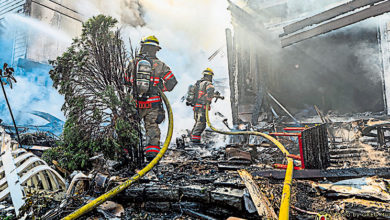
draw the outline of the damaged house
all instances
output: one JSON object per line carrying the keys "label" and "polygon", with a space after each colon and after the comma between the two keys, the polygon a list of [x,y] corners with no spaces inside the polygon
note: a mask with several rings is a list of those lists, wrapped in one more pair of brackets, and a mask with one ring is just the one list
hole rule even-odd
{"label": "damaged house", "polygon": [[[371,134],[371,144],[379,148],[385,146],[386,122],[376,122],[380,126],[367,128],[374,123],[366,121],[388,118],[388,100],[389,50],[388,29],[389,17],[385,14],[389,9],[387,1],[329,1],[320,4],[315,1],[302,2],[289,0],[291,1],[232,1],[229,8],[232,14],[233,30],[226,29],[232,110],[234,124],[245,122],[255,125],[262,121],[270,122],[284,115],[295,125],[311,125],[329,122],[354,122],[367,129],[377,134]],[[343,160],[338,151],[335,162]],[[331,134],[334,143],[336,134]],[[345,159],[352,155],[347,153]],[[324,117],[324,113],[328,113],[328,117]],[[331,142],[330,148],[336,144]]]}
{"label": "damaged house", "polygon": [[[227,38],[229,54],[229,65],[231,81],[233,117],[237,123],[238,118],[255,123],[258,119],[258,115],[261,109],[255,108],[256,102],[261,104],[268,91],[288,109],[295,114],[307,116],[313,105],[318,105],[323,112],[332,111],[336,114],[372,112],[376,113],[383,112],[388,113],[387,109],[388,83],[385,78],[389,73],[389,43],[387,31],[389,19],[386,15],[380,16],[388,10],[386,2],[378,1],[332,1],[320,4],[314,1],[302,2],[292,1],[249,1],[240,8],[240,4],[231,3],[233,30],[227,30]],[[321,12],[325,6],[329,9]]]}
{"label": "damaged house", "polygon": [[[133,208],[144,206],[147,211],[163,210],[180,208],[185,214],[204,219],[223,218],[234,216],[256,220],[260,214],[263,218],[278,219],[343,219],[388,218],[390,212],[387,198],[390,172],[388,157],[389,124],[387,95],[388,55],[388,23],[390,19],[383,15],[389,11],[389,1],[329,1],[322,3],[315,1],[238,1],[229,1],[233,28],[226,31],[231,97],[232,117],[235,128],[225,134],[243,131],[241,138],[231,135],[228,139],[231,143],[214,151],[210,144],[204,150],[212,151],[211,156],[198,155],[202,149],[187,146],[181,138],[154,172],[155,176],[150,176],[147,184],[135,186],[126,191],[128,196],[133,196]],[[256,131],[268,133],[282,143],[291,154],[285,155],[266,140],[255,136]],[[283,189],[290,185],[287,176],[292,173],[290,215],[284,215],[283,202],[287,193]],[[214,133],[208,132],[206,139],[215,139]],[[288,164],[289,158],[294,158],[293,169]],[[252,175],[248,175],[243,171],[235,172],[241,169],[247,169]],[[141,202],[136,200],[140,197],[144,198]]]}

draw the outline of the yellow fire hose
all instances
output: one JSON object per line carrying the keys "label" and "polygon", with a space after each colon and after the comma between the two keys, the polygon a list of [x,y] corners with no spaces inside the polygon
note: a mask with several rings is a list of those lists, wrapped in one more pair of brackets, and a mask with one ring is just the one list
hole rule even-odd
{"label": "yellow fire hose", "polygon": [[173,119],[172,110],[169,102],[166,96],[161,92],[160,92],[167,109],[169,122],[167,135],[164,143],[162,148],[158,154],[149,164],[136,174],[120,185],[114,188],[102,195],[80,208],[64,218],[62,220],[68,220],[75,219],[94,209],[96,207],[103,203],[107,200],[113,197],[131,185],[151,170],[159,161],[163,156],[167,150],[171,140],[173,132]]}
{"label": "yellow fire hose", "polygon": [[286,156],[290,154],[289,153],[281,143],[273,137],[264,133],[252,131],[237,131],[239,132],[222,131],[218,130],[212,126],[210,121],[209,118],[209,105],[207,105],[206,108],[206,120],[209,127],[214,131],[218,133],[229,135],[252,135],[261,136],[269,140],[275,144],[283,153],[286,157],[288,162],[284,184],[281,203],[280,206],[279,216],[279,220],[288,220],[289,218],[290,199],[291,193],[291,186],[293,170],[293,159],[292,159]]}

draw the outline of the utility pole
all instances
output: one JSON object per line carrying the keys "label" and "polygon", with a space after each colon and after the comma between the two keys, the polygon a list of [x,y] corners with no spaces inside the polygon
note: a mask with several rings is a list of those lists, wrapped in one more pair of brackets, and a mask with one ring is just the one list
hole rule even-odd
{"label": "utility pole", "polygon": [[13,114],[11,107],[8,100],[4,86],[3,80],[5,77],[8,84],[9,84],[12,89],[12,82],[13,80],[16,84],[16,80],[13,76],[14,70],[13,68],[8,68],[8,64],[5,63],[3,66],[3,70],[0,69],[0,72],[1,82],[0,82],[5,99],[11,116],[16,134],[19,145],[19,147],[22,147],[18,130]]}

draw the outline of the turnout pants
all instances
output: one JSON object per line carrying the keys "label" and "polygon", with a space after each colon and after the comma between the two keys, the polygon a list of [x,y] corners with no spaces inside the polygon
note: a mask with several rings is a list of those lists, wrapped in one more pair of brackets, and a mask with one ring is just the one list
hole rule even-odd
{"label": "turnout pants", "polygon": [[156,121],[158,116],[161,111],[164,111],[159,107],[151,107],[153,108],[149,108],[139,109],[140,116],[143,120],[146,133],[146,146],[144,150],[145,154],[146,157],[152,159],[159,153],[160,149],[160,137],[161,133],[159,127],[159,126]]}
{"label": "turnout pants", "polygon": [[201,135],[205,129],[206,127],[206,120],[205,109],[203,108],[195,108],[194,113],[195,124],[192,130],[191,135],[191,141],[193,142],[200,143],[201,139]]}

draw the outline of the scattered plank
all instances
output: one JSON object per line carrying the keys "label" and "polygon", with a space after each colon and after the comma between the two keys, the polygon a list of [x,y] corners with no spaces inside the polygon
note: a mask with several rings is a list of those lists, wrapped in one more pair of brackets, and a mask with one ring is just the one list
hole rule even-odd
{"label": "scattered plank", "polygon": [[232,165],[218,164],[218,170],[222,171],[225,170],[238,170],[247,168],[247,166],[237,165]]}
{"label": "scattered plank", "polygon": [[373,201],[362,199],[353,198],[350,198],[339,201],[339,205],[344,208],[349,215],[355,217],[355,218],[359,217],[377,219],[388,219],[390,215],[390,203],[381,202],[377,201]]}
{"label": "scattered plank", "polygon": [[27,145],[23,145],[22,148],[29,150],[41,151],[45,151],[49,149],[51,149],[51,147],[43,146],[39,146],[33,145],[31,146]]}
{"label": "scattered plank", "polygon": [[207,220],[217,220],[214,218],[201,213],[188,209],[183,209],[183,212],[198,219]]}
{"label": "scattered plank", "polygon": [[303,213],[310,215],[314,215],[316,216],[320,213],[309,211],[307,211],[294,206],[295,205],[291,205],[291,208]]}
{"label": "scattered plank", "polygon": [[249,173],[245,170],[238,170],[238,172],[240,176],[244,182],[255,205],[259,216],[266,216],[268,220],[269,219],[277,219],[277,216],[268,199],[260,190],[257,184],[256,183],[253,179],[250,173]]}
{"label": "scattered plank", "polygon": [[[368,176],[377,176],[386,178],[390,178],[390,167],[386,167],[384,168],[358,168],[336,169],[323,170],[317,169],[313,169],[295,170],[293,174],[293,179],[308,179],[329,178],[327,179],[333,178],[337,179],[350,178],[354,178]],[[285,170],[278,171],[280,170],[269,170],[267,171],[256,171],[252,173],[253,176],[262,177],[267,177],[277,179],[284,179],[285,175]]]}

